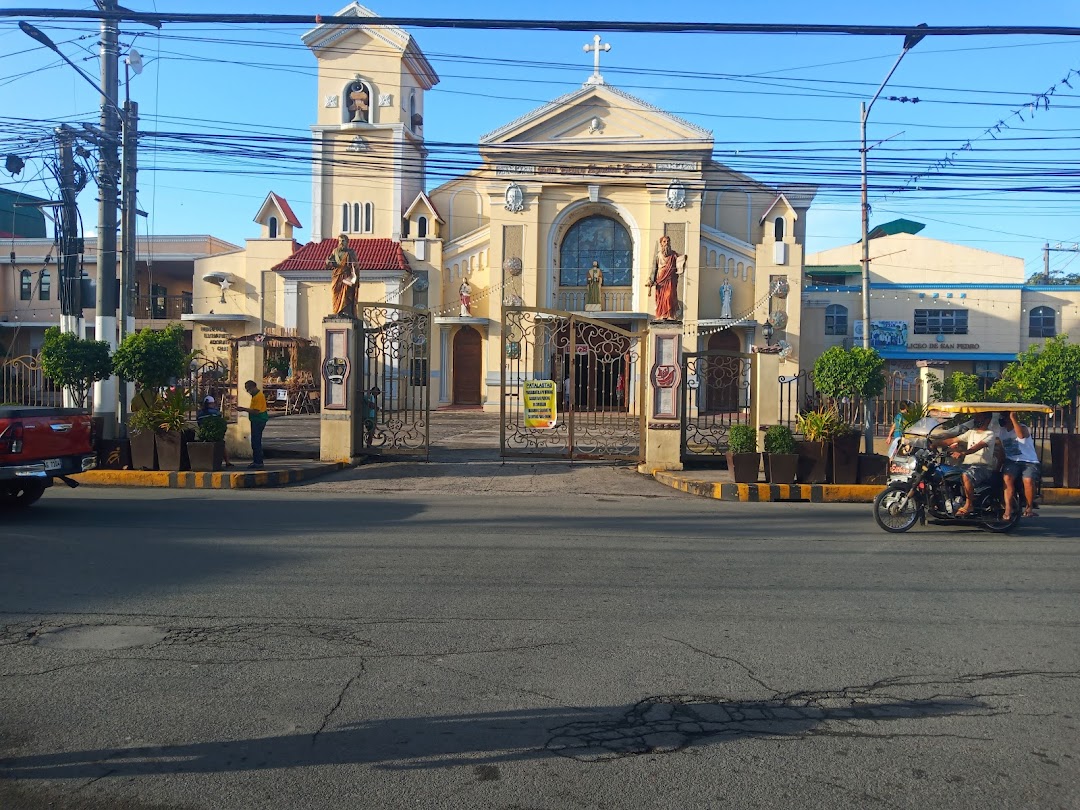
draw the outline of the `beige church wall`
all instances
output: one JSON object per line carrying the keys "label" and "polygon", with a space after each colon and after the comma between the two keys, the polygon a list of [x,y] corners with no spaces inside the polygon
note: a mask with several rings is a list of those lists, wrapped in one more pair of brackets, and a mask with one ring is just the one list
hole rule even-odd
{"label": "beige church wall", "polygon": [[401,211],[397,210],[394,200],[392,183],[388,174],[384,177],[373,176],[372,167],[391,166],[394,149],[391,132],[384,130],[370,130],[361,134],[368,142],[368,151],[360,153],[350,153],[348,148],[357,132],[328,133],[325,143],[327,159],[340,162],[332,175],[325,175],[323,193],[328,205],[329,227],[324,226],[324,237],[342,233],[342,204],[373,202],[374,207],[374,225],[372,233],[364,233],[354,229],[352,220],[347,232],[351,235],[389,238],[400,226]]}
{"label": "beige church wall", "polygon": [[[400,55],[385,43],[379,42],[360,30],[336,41],[330,47],[318,52],[319,68],[317,103],[319,125],[343,124],[343,111],[346,107],[345,89],[358,73],[363,80],[371,85],[372,96],[370,101],[374,124],[398,123],[402,120],[400,116],[401,80],[402,73]],[[378,107],[378,98],[381,93],[393,93],[393,104],[388,107]],[[338,108],[326,108],[325,103],[327,96],[338,95]]]}
{"label": "beige church wall", "polygon": [[730,282],[732,289],[732,299],[731,314],[735,319],[753,310],[756,271],[753,260],[706,242],[699,252],[698,266],[700,277],[699,317],[704,320],[721,318],[722,304],[720,289],[725,280]]}

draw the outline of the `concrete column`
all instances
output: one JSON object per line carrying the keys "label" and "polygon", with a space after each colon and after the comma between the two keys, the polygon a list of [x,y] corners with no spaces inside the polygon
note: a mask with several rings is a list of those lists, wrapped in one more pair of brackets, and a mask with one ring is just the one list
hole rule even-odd
{"label": "concrete column", "polygon": [[751,368],[751,415],[752,425],[758,438],[758,452],[764,452],[764,433],[759,428],[779,424],[779,402],[780,398],[779,383],[779,359],[778,354],[754,353]]}
{"label": "concrete column", "polygon": [[283,287],[284,296],[282,325],[285,329],[292,330],[297,329],[298,317],[298,281],[291,279],[285,279]]}
{"label": "concrete column", "polygon": [[[265,350],[262,344],[248,339],[238,344],[237,361],[237,404],[245,407],[249,405],[249,398],[244,388],[246,381],[253,380],[261,389],[264,377],[264,360]],[[227,450],[231,459],[252,459],[250,441],[251,436],[250,422],[246,413],[238,412],[236,422],[229,424],[226,439]]]}
{"label": "concrete column", "polygon": [[648,399],[645,404],[646,412],[645,461],[637,467],[640,473],[651,474],[658,470],[681,470],[683,466],[681,460],[681,386],[686,382],[682,380],[682,325],[676,324],[653,324],[650,328],[647,351],[647,366],[650,370],[646,390]]}
{"label": "concrete column", "polygon": [[351,461],[364,452],[366,437],[364,427],[365,413],[363,383],[365,358],[361,348],[363,331],[361,323],[354,318],[330,316],[323,319],[325,360],[322,371],[323,393],[320,415],[320,459],[326,462]]}
{"label": "concrete column", "polygon": [[944,369],[940,367],[923,366],[919,368],[920,392],[924,406],[934,400],[933,391],[935,381],[939,385],[944,383]]}
{"label": "concrete column", "polygon": [[450,380],[450,358],[451,344],[450,340],[451,326],[447,325],[440,325],[440,357],[439,380],[439,405],[446,405],[450,404],[449,384]]}

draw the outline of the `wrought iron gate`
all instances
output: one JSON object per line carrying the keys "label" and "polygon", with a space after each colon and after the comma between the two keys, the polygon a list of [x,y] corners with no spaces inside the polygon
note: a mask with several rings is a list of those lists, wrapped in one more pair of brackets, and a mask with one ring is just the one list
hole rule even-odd
{"label": "wrought iron gate", "polygon": [[362,408],[365,425],[365,448],[368,453],[387,457],[402,456],[427,458],[429,451],[430,409],[429,358],[431,331],[431,315],[428,311],[402,305],[382,303],[357,303],[357,310],[363,326],[362,344],[363,362],[361,381],[363,396]]}
{"label": "wrought iron gate", "polygon": [[[646,372],[643,368],[646,330],[633,331],[576,313],[506,305],[502,316],[501,413],[501,455],[579,459],[642,460],[644,448]],[[557,386],[558,420],[549,430],[525,426],[524,386],[529,380],[553,380]]]}
{"label": "wrought iron gate", "polygon": [[751,420],[751,371],[752,355],[724,350],[710,350],[694,353],[684,353],[682,361],[681,455],[683,461],[718,460],[727,451],[729,427],[734,424],[749,424]]}

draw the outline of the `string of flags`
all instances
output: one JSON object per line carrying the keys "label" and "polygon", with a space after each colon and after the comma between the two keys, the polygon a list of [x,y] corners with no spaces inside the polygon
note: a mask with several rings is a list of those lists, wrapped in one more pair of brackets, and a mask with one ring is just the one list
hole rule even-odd
{"label": "string of flags", "polygon": [[[1034,95],[1034,99],[1011,112],[976,136],[968,140],[962,145],[928,167],[923,172],[910,176],[899,191],[907,190],[913,185],[917,188],[918,181],[954,164],[961,153],[973,150],[973,145],[986,138],[997,140],[997,135],[1010,128],[1015,118],[1024,123],[1041,110],[1048,111],[1050,107],[1050,100],[1060,84],[1072,89],[1069,79],[1080,76],[1080,69],[1070,69],[1063,78],[1043,92]],[[888,100],[902,102],[918,103],[920,99],[903,96],[889,96]],[[880,199],[884,199],[898,192],[889,192]]]}

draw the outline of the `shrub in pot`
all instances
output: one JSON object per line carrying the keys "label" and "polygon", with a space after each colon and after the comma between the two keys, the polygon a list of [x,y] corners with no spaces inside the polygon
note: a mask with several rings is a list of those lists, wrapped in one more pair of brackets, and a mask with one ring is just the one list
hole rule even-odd
{"label": "shrub in pot", "polygon": [[155,412],[158,430],[155,441],[159,466],[161,470],[177,471],[190,469],[190,465],[186,450],[187,440],[193,437],[193,433],[187,426],[188,403],[186,395],[181,391],[175,391],[161,401]]}
{"label": "shrub in pot", "polygon": [[157,470],[156,435],[158,425],[156,408],[145,408],[129,415],[128,420],[129,437],[131,458],[131,467],[136,470]]}
{"label": "shrub in pot", "polygon": [[765,433],[764,441],[766,478],[769,482],[775,484],[789,484],[794,483],[796,477],[798,458],[795,439],[790,429],[784,425],[774,425],[769,427]]}
{"label": "shrub in pot", "polygon": [[840,425],[832,437],[831,444],[831,459],[830,464],[831,482],[837,484],[857,484],[859,473],[859,448],[861,437],[858,432],[846,425]]}
{"label": "shrub in pot", "polygon": [[223,465],[225,444],[224,440],[227,430],[228,424],[222,416],[206,416],[201,419],[196,428],[194,441],[188,442],[187,447],[191,470],[205,472],[220,471]]}
{"label": "shrub in pot", "polygon": [[798,480],[802,483],[825,483],[828,479],[830,441],[842,424],[838,411],[834,408],[828,407],[802,413],[797,417],[796,428],[805,439],[797,443],[798,463]]}
{"label": "shrub in pot", "polygon": [[760,455],[756,449],[756,435],[752,426],[743,424],[736,424],[729,427],[728,438],[728,449],[726,455],[728,467],[736,483],[757,483],[760,461]]}

